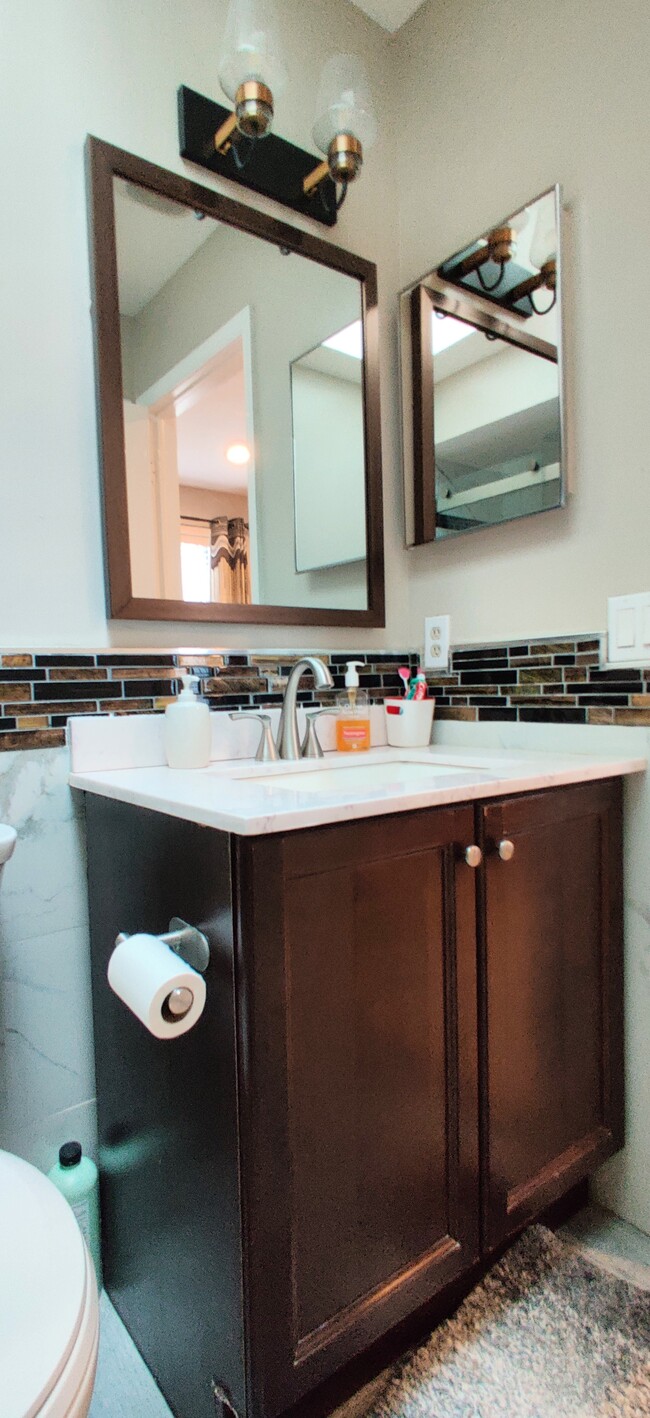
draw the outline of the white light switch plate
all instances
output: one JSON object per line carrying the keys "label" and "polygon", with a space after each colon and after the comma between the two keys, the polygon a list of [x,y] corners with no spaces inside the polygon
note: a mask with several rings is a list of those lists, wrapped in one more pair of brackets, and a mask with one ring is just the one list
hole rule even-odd
{"label": "white light switch plate", "polygon": [[632,595],[608,598],[608,647],[607,656],[609,664],[645,665],[650,663],[650,592]]}
{"label": "white light switch plate", "polygon": [[447,614],[441,616],[425,618],[424,663],[424,669],[430,669],[447,670],[449,663],[450,637],[450,618]]}

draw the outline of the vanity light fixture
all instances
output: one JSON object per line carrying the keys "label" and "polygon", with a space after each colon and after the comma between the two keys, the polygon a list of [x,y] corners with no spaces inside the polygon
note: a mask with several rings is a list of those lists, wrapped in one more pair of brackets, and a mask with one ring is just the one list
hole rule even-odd
{"label": "vanity light fixture", "polygon": [[315,156],[271,133],[276,98],[285,90],[286,74],[277,28],[274,0],[230,0],[219,77],[222,89],[235,106],[230,110],[182,85],[179,91],[179,119],[181,156],[332,227],[351,183],[360,173],[365,153],[375,140],[377,128],[367,75],[360,59],[350,54],[334,54],[324,65],[318,90],[313,138],[326,160],[315,165]]}
{"label": "vanity light fixture", "polygon": [[[539,315],[549,313],[557,302],[557,244],[555,220],[552,214],[547,211],[545,216],[543,210],[538,214],[537,226],[530,250],[531,264],[538,268],[538,272],[517,285],[508,292],[508,300],[513,304],[527,295],[534,312]],[[551,292],[551,302],[543,309],[539,309],[533,298],[534,291],[545,289]]]}
{"label": "vanity light fixture", "polygon": [[[488,294],[497,290],[503,279],[506,266],[515,256],[517,248],[517,238],[527,226],[530,214],[527,208],[510,219],[508,223],[493,229],[486,238],[481,238],[474,248],[454,266],[445,268],[444,274],[446,279],[458,282],[471,273],[475,272],[483,291]],[[499,265],[499,271],[496,279],[488,283],[481,268],[489,262]]]}

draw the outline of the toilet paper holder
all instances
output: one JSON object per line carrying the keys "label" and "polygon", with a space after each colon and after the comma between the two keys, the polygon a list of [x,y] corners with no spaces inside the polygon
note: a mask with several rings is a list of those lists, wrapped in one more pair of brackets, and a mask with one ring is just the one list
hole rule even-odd
{"label": "toilet paper holder", "polygon": [[[204,974],[210,962],[210,947],[205,934],[180,918],[172,916],[167,933],[161,934],[157,937],[165,944],[190,967],[199,973]],[[128,933],[118,933],[115,943],[116,947],[128,939]]]}

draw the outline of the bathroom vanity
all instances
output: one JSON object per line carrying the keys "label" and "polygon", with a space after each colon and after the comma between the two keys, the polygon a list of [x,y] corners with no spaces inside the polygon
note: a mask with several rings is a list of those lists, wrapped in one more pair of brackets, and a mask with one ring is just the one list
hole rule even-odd
{"label": "bathroom vanity", "polygon": [[[461,1277],[619,1148],[623,1142],[622,777],[644,762],[518,755],[383,750],[368,755],[369,788],[354,786],[334,754],[318,765],[217,764],[189,775],[158,767],[77,774],[72,780],[86,795],[106,1287],[176,1414],[207,1418],[223,1403],[249,1418],[274,1418]],[[118,931],[164,932],[172,915],[199,925],[210,941],[206,1008],[194,1030],[171,1042],[154,1039],[109,990],[105,971]]]}

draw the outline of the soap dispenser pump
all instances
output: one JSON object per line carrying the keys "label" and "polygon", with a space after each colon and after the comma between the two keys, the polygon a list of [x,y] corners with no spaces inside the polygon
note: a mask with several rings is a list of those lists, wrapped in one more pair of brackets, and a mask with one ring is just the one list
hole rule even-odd
{"label": "soap dispenser pump", "polygon": [[205,767],[210,763],[211,743],[211,719],[209,707],[193,690],[193,677],[186,674],[179,674],[178,678],[182,685],[181,693],[166,709],[164,728],[164,738],[167,763],[172,768],[192,769]]}
{"label": "soap dispenser pump", "polygon": [[359,688],[358,666],[363,665],[364,661],[352,660],[347,663],[345,679],[345,690],[338,698],[338,714],[336,722],[336,736],[337,750],[341,752],[352,752],[365,751],[370,748],[370,715],[367,692]]}

